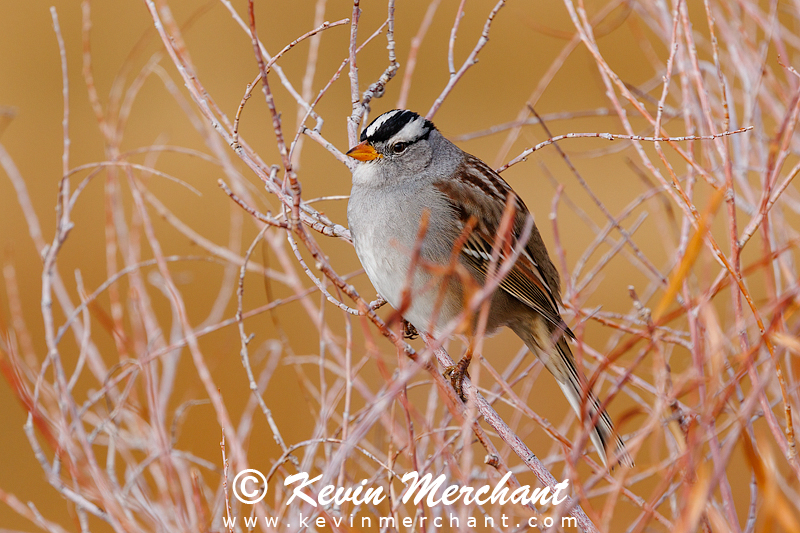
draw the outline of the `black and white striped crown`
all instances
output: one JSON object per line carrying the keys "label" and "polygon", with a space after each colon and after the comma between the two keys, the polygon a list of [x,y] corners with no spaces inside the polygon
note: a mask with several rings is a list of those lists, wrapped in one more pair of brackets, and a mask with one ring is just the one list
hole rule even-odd
{"label": "black and white striped crown", "polygon": [[382,114],[372,121],[369,126],[362,131],[360,138],[361,142],[368,141],[372,144],[386,141],[396,136],[402,132],[404,140],[417,140],[425,138],[436,128],[431,122],[412,111],[395,109]]}

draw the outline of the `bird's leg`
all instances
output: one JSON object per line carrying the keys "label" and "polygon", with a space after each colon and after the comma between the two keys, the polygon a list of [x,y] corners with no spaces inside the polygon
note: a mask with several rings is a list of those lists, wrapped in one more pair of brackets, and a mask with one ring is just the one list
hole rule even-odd
{"label": "bird's leg", "polygon": [[413,324],[403,319],[403,326],[404,330],[403,333],[405,339],[413,340],[419,337],[419,333]]}
{"label": "bird's leg", "polygon": [[444,377],[450,379],[452,385],[455,391],[462,400],[466,403],[467,399],[463,390],[463,381],[465,376],[469,377],[468,371],[467,371],[472,359],[473,349],[472,342],[470,342],[466,351],[466,352],[456,364],[445,368]]}

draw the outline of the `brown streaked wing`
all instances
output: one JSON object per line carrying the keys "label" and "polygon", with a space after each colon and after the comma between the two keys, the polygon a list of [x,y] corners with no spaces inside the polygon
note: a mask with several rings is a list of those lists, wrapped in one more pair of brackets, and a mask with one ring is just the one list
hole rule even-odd
{"label": "brown streaked wing", "polygon": [[[514,195],[517,210],[514,227],[514,239],[518,238],[524,227],[529,212],[524,204],[505,181],[487,165],[475,157],[467,155],[465,162],[458,170],[454,179],[443,180],[434,184],[448,199],[463,225],[473,216],[479,221],[461,251],[464,260],[485,276],[491,263],[492,249],[509,195]],[[555,327],[560,327],[572,338],[572,333],[565,325],[558,311],[560,296],[558,277],[554,267],[547,256],[538,260],[548,262],[544,269],[535,259],[536,249],[545,250],[535,227],[532,235],[511,271],[500,283],[501,289],[540,314]],[[501,253],[501,262],[505,257]]]}

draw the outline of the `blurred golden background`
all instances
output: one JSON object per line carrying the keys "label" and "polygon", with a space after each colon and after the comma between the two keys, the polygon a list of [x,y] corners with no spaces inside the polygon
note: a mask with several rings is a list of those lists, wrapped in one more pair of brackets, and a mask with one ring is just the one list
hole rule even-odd
{"label": "blurred golden background", "polygon": [[[493,20],[488,43],[433,119],[443,134],[496,168],[548,136],[539,125],[527,125],[511,140],[508,129],[480,137],[469,134],[530,116],[525,107],[531,102],[555,135],[571,132],[624,132],[609,103],[601,74],[587,47],[572,40],[576,31],[562,2],[509,1]],[[40,2],[3,2],[0,35],[0,143],[22,175],[46,242],[53,238],[63,149],[61,65],[49,6]],[[203,137],[182,108],[190,98],[156,31],[143,1],[97,0],[91,2],[91,53],[94,82],[102,106],[108,105],[116,77],[122,75],[126,87],[140,82],[119,147],[123,153],[162,143],[209,153]],[[219,166],[188,153],[131,154],[128,160],[154,167],[199,191],[154,174],[142,178],[149,191],[189,228],[222,248],[235,242],[236,254],[242,255],[259,231],[247,215],[232,228],[232,221],[243,213],[216,184],[227,176]],[[184,0],[169,2],[201,81],[220,109],[231,119],[258,70],[249,38],[233,21],[222,3]],[[592,224],[604,228],[607,219],[551,146],[502,173],[532,211],[558,268],[551,215],[557,186],[564,186],[558,210],[558,235],[569,272],[597,236]],[[297,365],[324,352],[316,327],[298,301],[246,320],[246,330],[255,334],[252,351],[268,359],[272,340],[287,338],[291,349],[277,360],[265,400],[289,444],[313,437],[314,423],[304,406],[312,404]],[[588,2],[587,7],[604,58],[626,85],[639,89],[646,106],[654,112],[661,89],[662,68],[670,52],[665,46],[642,47],[655,41],[644,12],[627,3]],[[76,531],[74,512],[47,482],[22,429],[28,414],[4,379],[1,383],[0,489],[32,503],[48,519]],[[11,182],[4,173],[0,181],[0,240],[6,283],[13,282],[35,354],[44,358],[41,300],[42,263]],[[628,142],[576,138],[559,143],[598,199],[616,217],[650,187]],[[79,301],[75,272],[89,294],[107,280],[105,178],[101,172],[81,193],[72,216],[75,226],[58,258],[58,267],[74,303]],[[69,168],[109,160],[83,75],[82,10],[78,1],[53,1],[65,42],[69,81]],[[171,264],[170,270],[186,302],[188,321],[194,326],[235,316],[235,268],[214,262],[188,261]],[[448,81],[448,44],[459,2],[444,0],[437,4],[418,53],[406,107],[425,114]],[[627,246],[604,266],[575,303],[582,308],[626,315],[634,311],[628,287],[634,286],[646,305],[655,307],[660,297]],[[251,397],[239,355],[239,332],[233,324],[200,338],[203,355],[230,413],[242,413]],[[271,55],[315,26],[317,1],[256,1],[259,36]],[[665,277],[673,268],[671,252],[679,237],[671,230],[665,196],[641,202],[622,223],[629,230],[638,216],[648,213],[631,238]],[[312,139],[305,138],[298,168],[304,199],[349,194],[349,171]],[[396,6],[395,37],[400,71],[381,98],[373,101],[369,120],[397,105],[412,43],[432,2],[405,0]],[[219,467],[221,430],[211,407],[199,404],[183,412],[176,444]],[[259,85],[243,110],[240,133],[268,164],[280,164],[270,117]],[[342,152],[347,149],[346,117],[351,113],[347,66],[315,108],[325,120],[321,133]],[[348,56],[349,24],[322,31],[310,95],[316,95]],[[456,70],[475,46],[494,2],[468,1],[455,44]],[[103,322],[112,312],[108,295],[103,293],[92,310],[91,335],[109,367],[118,362],[119,345]],[[570,408],[548,375],[538,380],[528,405],[545,419],[561,421]],[[151,207],[150,215],[165,255],[210,256],[203,248],[178,232]],[[207,397],[185,349],[177,370],[179,378],[169,400],[171,412],[188,401]],[[251,273],[246,278],[245,311],[294,294],[287,286]],[[154,265],[143,268],[151,303],[166,335],[177,335],[165,287]],[[362,90],[379,77],[387,65],[385,31],[358,55]],[[249,442],[252,466],[266,470],[279,451],[264,420],[258,419]],[[311,39],[293,46],[277,63],[296,88],[303,85]],[[498,369],[505,369],[522,345],[509,331],[487,341],[484,355]],[[339,274],[360,269],[354,250],[343,241],[316,236]],[[621,342],[614,331],[588,319],[583,333],[586,343],[607,356]],[[292,138],[297,126],[297,106],[275,75],[269,78],[287,132]],[[385,2],[363,2],[358,42],[362,42],[386,20]],[[260,181],[228,150],[233,166],[250,182],[261,211],[280,212],[279,202],[264,192]],[[609,407],[624,434],[636,430],[635,399],[621,394]],[[749,502],[750,470],[730,474],[738,515],[743,521]],[[315,203],[332,221],[346,226],[346,198]],[[0,503],[0,528],[32,530],[31,523]],[[522,436],[531,449],[543,455],[554,445],[544,432],[530,428]],[[322,20],[335,21],[351,16],[352,2],[329,0]],[[79,342],[69,333],[61,345],[66,367],[74,368]],[[699,277],[713,278],[719,267],[704,254],[695,267]],[[714,301],[723,323],[732,324],[728,292]],[[677,347],[670,362],[677,373],[690,366],[688,352]],[[365,299],[374,299],[374,291],[363,273],[351,281]],[[252,261],[277,269],[278,257],[258,247]],[[0,304],[6,325],[16,314],[5,284]],[[702,3],[689,3],[691,18],[705,35]],[[661,454],[659,445],[650,443],[636,460],[645,464]],[[589,259],[589,270],[613,247],[604,242]],[[369,362],[362,371],[365,380],[381,380],[379,369]],[[373,332],[393,371],[392,346]],[[136,77],[160,51],[159,63],[144,80]],[[635,491],[646,499],[658,480],[646,480]],[[760,301],[764,296],[763,280],[750,279],[750,288]],[[709,189],[699,183],[695,203],[702,211]],[[88,395],[98,383],[83,377],[76,388]],[[631,118],[640,135],[654,135],[639,116]],[[765,48],[764,60],[774,69],[777,53],[773,46]],[[128,191],[121,206],[127,217],[135,209]],[[652,383],[651,364],[647,361],[637,374]],[[336,309],[313,294],[314,301],[333,316]],[[637,511],[628,509],[615,516],[621,525]],[[743,262],[756,261],[762,250],[744,252]],[[669,127],[673,135],[687,134],[678,120]],[[73,188],[90,173],[89,169],[72,177]],[[423,411],[427,395],[411,393]],[[671,150],[667,158],[677,166],[683,161]],[[236,2],[235,8],[246,18],[246,2]],[[745,465],[744,453],[738,448],[733,460]],[[567,424],[558,427],[569,437],[576,431]],[[341,316],[328,319],[342,330]],[[724,226],[714,225],[725,243]],[[313,286],[298,270],[302,285]],[[142,260],[153,257],[145,245]],[[765,129],[776,121],[764,116]],[[703,60],[714,61],[704,47]]]}

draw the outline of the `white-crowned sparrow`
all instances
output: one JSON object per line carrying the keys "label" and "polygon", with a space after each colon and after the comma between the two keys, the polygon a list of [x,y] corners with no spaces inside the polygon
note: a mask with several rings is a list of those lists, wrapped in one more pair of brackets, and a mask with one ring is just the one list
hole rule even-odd
{"label": "white-crowned sparrow", "polygon": [[[460,314],[465,307],[471,284],[444,268],[450,263],[455,244],[461,235],[467,235],[458,251],[458,261],[477,287],[482,286],[492,262],[493,247],[506,206],[510,201],[516,209],[511,241],[520,237],[530,212],[506,182],[484,162],[460,149],[442,135],[431,122],[411,111],[394,109],[377,117],[361,134],[361,142],[346,154],[359,162],[353,168],[352,189],[347,211],[348,220],[356,252],[369,278],[380,295],[418,330],[436,335],[437,331]],[[511,328],[554,376],[572,407],[581,416],[583,376],[579,375],[566,337],[575,337],[560,316],[559,307],[561,303],[559,277],[538,231],[534,224],[527,243],[513,266],[491,298],[486,334],[490,334],[503,325]],[[590,436],[603,457],[614,455],[614,462],[630,465],[631,461],[607,414],[602,411]],[[590,391],[586,399],[588,420],[595,416],[601,406]],[[469,349],[456,372],[462,379],[472,353]],[[417,241],[422,217],[427,218],[427,227],[419,247]],[[419,258],[409,280],[413,252],[418,246]],[[474,315],[467,322],[474,327]]]}

